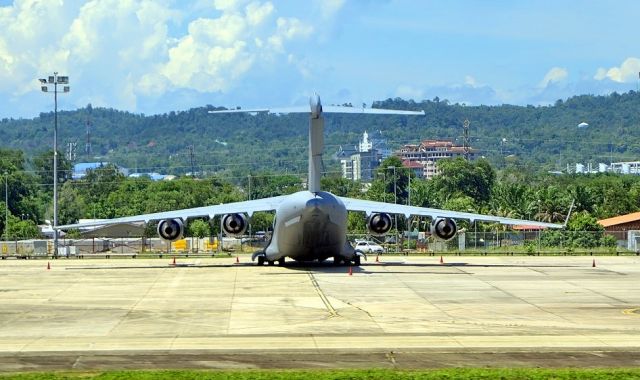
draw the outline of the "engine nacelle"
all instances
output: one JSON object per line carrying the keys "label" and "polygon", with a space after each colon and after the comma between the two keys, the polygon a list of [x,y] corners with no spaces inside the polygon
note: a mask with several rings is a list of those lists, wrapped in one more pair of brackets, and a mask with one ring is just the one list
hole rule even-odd
{"label": "engine nacelle", "polygon": [[180,219],[167,219],[159,222],[157,228],[157,232],[161,239],[171,242],[178,240],[182,238],[185,230],[183,221]]}
{"label": "engine nacelle", "polygon": [[238,236],[242,235],[247,231],[248,225],[248,221],[247,217],[243,214],[237,213],[232,214],[227,214],[223,216],[222,221],[222,227],[225,233],[229,236]]}
{"label": "engine nacelle", "polygon": [[431,231],[431,235],[441,240],[447,241],[452,239],[456,235],[457,231],[457,226],[454,220],[450,218],[437,218],[432,221],[430,231]]}
{"label": "engine nacelle", "polygon": [[385,213],[373,213],[367,218],[366,223],[367,228],[370,234],[375,235],[385,235],[390,231],[392,227],[392,223],[391,216]]}

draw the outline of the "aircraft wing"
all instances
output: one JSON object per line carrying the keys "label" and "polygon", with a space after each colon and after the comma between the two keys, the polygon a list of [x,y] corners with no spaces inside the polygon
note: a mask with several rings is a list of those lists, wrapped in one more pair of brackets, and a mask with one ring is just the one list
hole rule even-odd
{"label": "aircraft wing", "polygon": [[550,228],[563,228],[565,225],[534,221],[510,218],[446,210],[386,203],[382,202],[339,197],[345,205],[348,211],[363,211],[368,215],[372,213],[384,213],[405,215],[406,217],[415,216],[424,216],[434,218],[447,218],[467,220],[471,221],[496,222],[507,225],[523,225]]}
{"label": "aircraft wing", "polygon": [[154,213],[88,222],[57,226],[57,229],[64,230],[85,227],[103,226],[117,224],[142,222],[147,223],[150,221],[179,218],[185,221],[190,218],[205,217],[212,218],[217,215],[233,213],[247,213],[250,217],[254,212],[265,211],[274,211],[287,196],[278,196],[274,197],[254,200],[230,203],[202,207]]}

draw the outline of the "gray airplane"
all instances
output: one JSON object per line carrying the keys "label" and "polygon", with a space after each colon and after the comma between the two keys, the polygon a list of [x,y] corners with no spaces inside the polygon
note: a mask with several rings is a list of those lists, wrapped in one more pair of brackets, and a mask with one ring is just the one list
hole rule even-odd
{"label": "gray airplane", "polygon": [[322,190],[320,185],[323,147],[324,113],[353,113],[411,115],[425,115],[421,112],[333,106],[323,107],[319,96],[315,95],[310,98],[310,108],[291,108],[209,111],[213,114],[242,112],[249,113],[266,112],[278,114],[291,113],[309,113],[308,189],[289,195],[239,202],[148,214],[84,223],[58,226],[58,229],[64,230],[82,227],[100,226],[124,223],[158,221],[157,234],[166,241],[176,241],[184,235],[185,225],[190,219],[203,217],[211,219],[220,214],[222,227],[227,236],[239,236],[245,233],[253,212],[275,211],[272,239],[264,249],[253,254],[252,260],[257,260],[258,265],[278,263],[283,266],[286,257],[299,261],[323,261],[330,258],[336,263],[352,263],[359,266],[364,254],[354,249],[347,239],[347,211],[364,212],[367,217],[366,224],[369,232],[374,235],[383,235],[389,232],[393,225],[391,215],[422,216],[431,218],[431,233],[436,239],[451,240],[457,233],[456,219],[495,222],[510,225],[528,225],[560,229],[564,225],[477,214],[340,197]]}

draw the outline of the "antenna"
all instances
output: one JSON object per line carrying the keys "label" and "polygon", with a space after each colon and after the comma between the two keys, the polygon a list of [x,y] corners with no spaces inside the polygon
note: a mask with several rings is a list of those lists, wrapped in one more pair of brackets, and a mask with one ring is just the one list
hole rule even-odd
{"label": "antenna", "polygon": [[75,154],[77,143],[72,141],[73,142],[68,142],[67,147],[66,157],[68,161],[72,162],[75,161],[76,157],[76,152]]}
{"label": "antenna", "polygon": [[469,131],[470,121],[466,118],[463,123],[463,149],[464,159],[469,162],[470,150],[469,135]]}

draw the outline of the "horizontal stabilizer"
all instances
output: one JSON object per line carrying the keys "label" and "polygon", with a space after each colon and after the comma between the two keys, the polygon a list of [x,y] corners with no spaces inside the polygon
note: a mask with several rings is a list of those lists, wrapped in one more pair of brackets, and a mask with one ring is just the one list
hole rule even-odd
{"label": "horizontal stabilizer", "polygon": [[[378,114],[413,115],[425,115],[424,111],[415,111],[395,110],[371,108],[335,106],[323,106],[322,111],[324,113],[334,113],[357,114]],[[301,106],[297,107],[270,108],[252,109],[233,109],[227,110],[207,111],[211,114],[236,113],[262,113],[264,112],[272,114],[306,113],[305,114],[311,113],[310,107],[306,106]]]}
{"label": "horizontal stabilizer", "polygon": [[417,111],[395,110],[388,109],[368,108],[356,107],[334,106],[323,106],[323,113],[337,113],[360,114],[385,114],[408,115],[425,115],[424,111]]}

